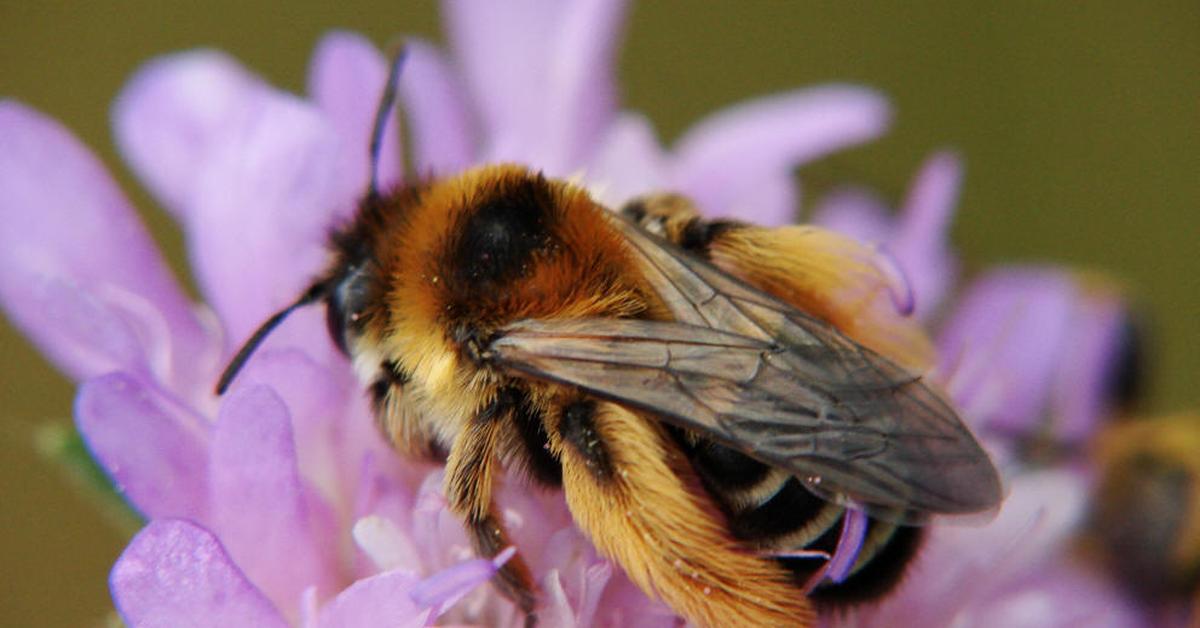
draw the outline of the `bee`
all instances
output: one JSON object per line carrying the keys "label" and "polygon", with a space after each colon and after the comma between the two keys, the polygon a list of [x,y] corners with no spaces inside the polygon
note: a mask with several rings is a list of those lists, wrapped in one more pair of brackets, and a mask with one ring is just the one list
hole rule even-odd
{"label": "bee", "polygon": [[[367,388],[381,431],[401,454],[445,459],[445,493],[480,556],[492,557],[510,544],[493,498],[493,482],[504,466],[522,469],[538,484],[561,489],[573,518],[602,554],[615,561],[638,586],[699,625],[813,625],[817,604],[843,604],[881,594],[898,581],[930,515],[988,511],[1001,501],[1000,481],[992,462],[946,400],[904,359],[919,360],[927,345],[911,332],[879,333],[866,306],[884,281],[849,240],[813,229],[772,230],[726,221],[705,221],[682,196],[658,195],[636,200],[617,214],[595,202],[582,188],[516,165],[501,164],[409,183],[383,194],[372,183],[352,221],[332,235],[333,262],[294,303],[268,319],[234,357],[217,386],[222,393],[262,339],[295,308],[323,302],[332,339],[348,356]],[[536,588],[518,550],[493,580],[535,622]],[[375,164],[400,65],[397,55],[376,121],[370,155]],[[863,298],[830,298],[835,288]]]}
{"label": "bee", "polygon": [[1151,608],[1169,606],[1192,597],[1200,605],[1200,415],[1183,414],[1151,419],[1128,419],[1115,422],[1098,435],[1093,448],[1093,459],[1100,471],[1085,532],[1084,546],[1125,588]]}

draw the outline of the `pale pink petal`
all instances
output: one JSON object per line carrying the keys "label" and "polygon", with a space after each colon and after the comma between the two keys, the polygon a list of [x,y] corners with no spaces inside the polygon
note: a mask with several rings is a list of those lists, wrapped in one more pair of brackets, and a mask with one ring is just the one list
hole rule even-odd
{"label": "pale pink petal", "polygon": [[1056,437],[1071,443],[1083,443],[1094,433],[1113,410],[1115,378],[1120,369],[1139,368],[1143,365],[1120,364],[1121,360],[1136,359],[1137,356],[1122,355],[1123,343],[1132,342],[1125,334],[1135,333],[1127,326],[1126,314],[1115,294],[1100,293],[1082,296],[1076,306],[1065,353],[1061,358],[1060,370],[1054,386],[1051,423]]}
{"label": "pale pink petal", "polygon": [[207,515],[208,493],[205,472],[206,467],[207,423],[175,405],[159,391],[127,373],[113,373],[86,382],[81,388],[75,403],[77,426],[90,451],[111,477],[117,490],[143,515],[150,518],[165,517],[182,517],[201,520]]}
{"label": "pale pink petal", "polygon": [[370,559],[377,570],[388,570],[400,568],[414,572],[422,567],[417,559],[418,553],[410,535],[392,520],[381,516],[371,515],[357,520],[353,527],[352,532],[356,544]]}
{"label": "pale pink petal", "polygon": [[958,200],[963,174],[962,162],[954,153],[942,152],[929,158],[913,182],[897,223],[897,231],[885,244],[908,276],[914,292],[918,317],[924,317],[933,312],[954,280],[957,270],[957,262],[948,247],[950,226]]}
{"label": "pale pink petal", "polygon": [[1022,474],[1014,480],[1011,491],[996,518],[984,526],[960,525],[938,525],[931,528],[923,549],[898,589],[878,605],[864,607],[826,623],[835,626],[866,628],[892,626],[897,618],[903,618],[908,626],[986,625],[968,621],[956,623],[959,618],[968,618],[994,602],[1003,603],[1008,588],[1026,581],[1062,558],[1070,537],[1085,512],[1086,481],[1079,475],[1065,470]]}
{"label": "pale pink petal", "polygon": [[239,565],[290,617],[298,610],[302,592],[311,585],[326,593],[332,592],[335,582],[333,533],[328,513],[319,497],[303,484],[298,471],[289,413],[277,395],[265,386],[255,386],[234,391],[223,403],[215,426],[210,451],[209,476],[212,527]]}
{"label": "pale pink petal", "polygon": [[426,626],[432,614],[431,609],[418,606],[408,594],[419,580],[413,573],[403,570],[396,570],[359,580],[342,592],[320,611],[317,626],[324,628],[401,628]]}
{"label": "pale pink petal", "polygon": [[824,195],[813,208],[808,222],[839,232],[864,242],[875,243],[885,242],[892,234],[894,227],[893,218],[887,204],[872,191],[862,187],[844,187]]}
{"label": "pale pink petal", "polygon": [[[187,231],[198,282],[225,325],[231,348],[242,341],[268,316],[296,298],[326,262],[325,247],[339,193],[337,173],[338,135],[311,106],[281,93],[269,93],[241,118],[231,121],[222,142],[213,149],[210,163],[196,164],[202,173]],[[281,326],[271,337],[271,343],[303,347],[315,356],[329,355],[331,347],[319,316],[316,328],[299,324],[299,316]]]}
{"label": "pale pink petal", "polygon": [[[1169,625],[1150,621],[1139,613],[1135,605],[1110,581],[1065,560],[1038,573],[1011,583],[1010,588],[977,607],[965,610],[956,617],[956,625],[999,626],[1018,628],[1133,628]],[[1177,626],[1185,625],[1182,617]]]}
{"label": "pale pink petal", "polygon": [[[247,337],[262,320],[297,296],[323,264],[327,232],[338,209],[346,210],[338,135],[315,107],[252,78],[239,65],[221,54],[201,51],[174,55],[155,61],[142,70],[120,98],[116,113],[117,138],[134,168],[183,220],[197,281],[224,324],[228,351]],[[269,342],[302,346],[315,355],[327,355],[330,347],[316,328],[298,324],[305,316],[284,324]]]}
{"label": "pale pink petal", "polygon": [[211,533],[189,522],[177,520],[158,520],[150,522],[131,542],[116,563],[110,576],[110,586],[117,609],[126,625],[138,628],[178,628],[220,626],[253,626],[261,628],[285,628],[287,624],[263,593],[250,582]]}
{"label": "pale pink petal", "polygon": [[[88,289],[100,286],[74,283],[66,279],[29,276],[20,278],[4,293],[4,300],[14,321],[23,326],[38,343],[43,352],[68,374],[80,380],[118,370],[145,376],[151,373],[151,348],[143,344],[142,338],[155,329],[139,327]],[[15,278],[17,267],[8,267],[8,278]]]}
{"label": "pale pink petal", "polygon": [[415,503],[407,522],[412,528],[415,537],[434,540],[425,544],[418,545],[422,561],[430,570],[446,569],[458,563],[476,557],[474,552],[463,528],[461,519],[450,512],[448,503],[442,491],[444,471],[440,469],[428,475],[419,488]]}
{"label": "pale pink petal", "polygon": [[418,175],[449,175],[469,167],[474,161],[476,146],[474,123],[469,110],[465,87],[438,50],[428,43],[418,40],[406,40],[407,56],[400,83],[400,97],[409,126],[406,132]]}
{"label": "pale pink petal", "polygon": [[6,100],[0,103],[0,301],[12,319],[67,373],[81,379],[116,369],[146,371],[185,387],[215,362],[208,339],[158,251],[127,200],[94,156],[58,123],[18,103]]}
{"label": "pale pink petal", "polygon": [[211,153],[229,133],[229,127],[260,99],[267,87],[226,54],[209,49],[164,56],[143,66],[120,93],[112,109],[115,138],[123,155],[133,169],[166,208],[181,216],[186,215],[201,183],[201,166],[211,160]]}
{"label": "pale pink petal", "polygon": [[490,143],[484,147],[483,161],[511,160],[529,162],[542,149],[538,145],[543,139],[550,66],[547,53],[567,4],[556,0],[522,0],[498,3],[487,0],[447,0],[442,3],[443,17],[450,43],[467,83],[468,90],[481,118],[482,136]]}
{"label": "pale pink petal", "polygon": [[600,599],[606,585],[613,574],[610,564],[598,557],[590,543],[575,526],[569,525],[556,532],[547,539],[539,560],[540,566],[548,572],[540,584],[546,594],[545,609],[539,612],[539,618],[553,625],[572,626],[588,626],[593,624]]}
{"label": "pale pink petal", "polygon": [[380,451],[365,451],[361,454],[357,484],[353,490],[355,503],[351,511],[355,519],[370,516],[380,516],[402,525],[406,530],[414,514],[418,491],[431,469],[427,466],[412,464],[400,460],[393,449],[387,448]]}
{"label": "pale pink petal", "polygon": [[819,202],[813,213],[813,222],[880,246],[892,257],[907,279],[913,293],[916,315],[923,319],[936,310],[957,274],[957,261],[949,248],[949,228],[957,202],[962,178],[962,163],[953,153],[941,152],[929,158],[911,185],[907,198],[898,215],[893,216],[884,203],[871,192],[858,188],[845,188],[828,195]]}
{"label": "pale pink petal", "polygon": [[[388,62],[376,47],[360,34],[343,31],[337,31],[322,37],[312,58],[308,81],[308,92],[338,134],[339,166],[341,170],[337,209],[344,212],[351,210],[367,189],[370,178],[369,149],[374,119],[387,78]],[[398,125],[394,116],[386,131],[380,154],[379,183],[385,189],[398,183],[402,169]]]}
{"label": "pale pink petal", "polygon": [[479,108],[488,144],[483,147],[483,161],[519,161],[561,177],[580,165],[584,148],[594,141],[611,117],[614,99],[613,77],[614,35],[622,21],[624,2],[529,0],[499,3],[477,0],[448,0],[443,6],[452,47],[461,63],[473,101]]}
{"label": "pale pink petal", "polygon": [[765,176],[726,198],[724,208],[719,215],[747,221],[762,225],[778,225],[796,223],[798,216],[799,191],[792,172],[781,172],[776,176]]}
{"label": "pale pink petal", "polygon": [[966,418],[977,425],[1009,434],[1026,434],[1041,419],[1059,361],[1066,348],[1076,293],[1070,277],[1057,269],[1008,268],[993,271],[976,281],[962,298],[938,337],[940,356],[939,372],[952,396],[966,412]]}
{"label": "pale pink petal", "polygon": [[547,133],[550,139],[560,139],[560,146],[554,151],[553,158],[563,164],[561,174],[567,174],[587,157],[613,118],[616,106],[615,63],[627,6],[625,0],[574,0],[565,11],[549,56],[549,84],[546,90]]}
{"label": "pale pink petal", "polygon": [[[694,199],[706,211],[715,215],[730,215],[740,199],[751,195],[757,187],[790,175],[791,169],[827,153],[874,138],[885,130],[890,114],[886,101],[872,90],[852,86],[825,86],[759,99],[711,116],[694,127],[677,143],[673,176],[674,186]],[[748,215],[741,213],[739,217],[761,224],[777,224],[796,210],[791,207],[763,207]]]}
{"label": "pale pink petal", "polygon": [[469,560],[437,573],[425,579],[412,588],[410,595],[419,606],[435,608],[435,614],[440,614],[478,586],[489,581],[501,566],[513,557],[517,551],[513,546],[500,551],[492,560],[479,559]]}
{"label": "pale pink petal", "polygon": [[[340,511],[349,510],[352,496],[346,489],[359,481],[359,470],[353,462],[364,447],[364,442],[375,444],[379,442],[378,429],[363,403],[359,385],[347,365],[341,364],[329,367],[318,364],[304,352],[296,349],[269,349],[255,354],[236,379],[231,390],[264,385],[272,389],[291,411],[291,428],[294,435],[298,463],[305,476],[322,494],[347,501],[333,505]],[[332,421],[331,417],[345,417]]]}
{"label": "pale pink petal", "polygon": [[558,570],[552,570],[541,582],[542,601],[543,606],[539,611],[538,616],[539,622],[545,622],[550,625],[566,628],[575,628],[580,625],[574,610],[563,587]]}
{"label": "pale pink petal", "polygon": [[618,209],[634,197],[667,190],[668,179],[666,157],[660,147],[652,125],[645,116],[635,113],[622,113],[602,137],[585,174],[588,186],[594,197],[612,209]]}

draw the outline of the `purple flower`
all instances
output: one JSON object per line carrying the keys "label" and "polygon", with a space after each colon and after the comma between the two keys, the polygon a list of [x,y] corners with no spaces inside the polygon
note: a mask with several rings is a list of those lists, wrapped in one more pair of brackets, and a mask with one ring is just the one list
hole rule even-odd
{"label": "purple flower", "polygon": [[[145,185],[185,228],[191,267],[205,303],[192,303],[174,280],[123,194],[93,156],[58,124],[14,101],[0,102],[0,299],[9,315],[62,370],[81,382],[75,410],[78,429],[129,505],[149,520],[112,569],[111,588],[118,610],[129,625],[424,625],[437,619],[507,626],[521,623],[517,609],[482,584],[499,564],[474,558],[461,524],[446,508],[441,469],[398,459],[380,438],[348,365],[329,343],[319,308],[299,312],[269,338],[224,399],[211,393],[223,362],[262,320],[295,297],[322,264],[328,227],[351,212],[368,179],[367,137],[387,68],[379,52],[356,34],[333,33],[320,42],[312,63],[307,100],[274,89],[219,52],[194,51],[157,59],[140,70],[116,101],[113,124],[120,150]],[[575,177],[610,206],[647,191],[669,189],[689,195],[707,212],[773,225],[790,221],[800,203],[791,172],[797,165],[880,135],[888,124],[888,104],[871,90],[845,85],[800,90],[744,104],[701,121],[669,150],[661,147],[645,117],[618,109],[612,59],[625,8],[619,1],[529,2],[503,7],[482,0],[445,3],[452,54],[412,40],[399,91],[411,125],[407,138],[418,172],[449,174],[476,163],[511,159],[557,176]],[[943,236],[954,207],[961,169],[955,156],[941,153],[922,170],[898,217],[863,191],[847,190],[813,204],[818,221],[880,246],[922,321],[937,310],[954,312],[939,341],[948,356],[976,355],[973,338],[1009,331],[993,314],[1025,299],[1064,299],[1095,322],[1095,334],[1075,324],[1049,330],[1037,352],[1073,333],[1093,339],[1110,328],[1068,288],[1015,281],[1007,291],[979,284],[956,310],[950,303],[957,266]],[[984,528],[939,528],[894,603],[936,617],[1000,618],[1004,600],[1027,594],[1034,575],[1073,583],[1052,560],[1072,519],[1058,513],[1070,507],[1013,467],[1013,498],[995,522]],[[571,521],[561,497],[506,484],[498,492],[506,524],[542,590],[541,618],[546,626],[675,625],[673,612],[644,595],[593,549]],[[1016,382],[1027,354],[1004,339],[981,373],[956,386],[967,366],[943,365],[942,371],[979,426],[1025,425],[1052,406],[1065,434],[1085,435],[1102,411],[1095,372],[1107,349],[1070,342],[1084,352],[1070,365],[1054,354],[1039,355],[1037,375]],[[1042,526],[1044,554],[1001,556],[994,551],[1030,526]],[[399,138],[389,131],[380,170],[384,184],[401,181]],[[972,595],[949,595],[943,578],[958,574],[979,582]],[[1059,483],[1055,495],[1077,495],[1076,486]],[[1084,384],[1054,388],[1056,378]],[[980,554],[979,539],[998,542]],[[847,617],[873,622],[870,611]]]}
{"label": "purple flower", "polygon": [[1085,513],[1086,482],[1077,474],[1068,471],[1025,472],[1012,479],[1011,493],[995,520],[983,527],[939,526],[932,528],[927,547],[911,566],[905,582],[887,600],[827,622],[829,626],[881,627],[898,625],[925,626],[1137,626],[1142,619],[1113,584],[1062,559],[1062,552]]}
{"label": "purple flower", "polygon": [[[1008,487],[1008,497],[993,521],[932,527],[924,549],[897,590],[881,603],[825,619],[828,626],[956,625],[971,626],[1126,626],[1153,625],[1115,584],[1079,565],[1070,553],[1086,510],[1086,499],[1093,489],[1091,471],[1070,459],[1055,469],[1039,469],[1020,458],[1017,446],[1036,437],[1047,437],[1059,445],[1080,446],[1114,413],[1113,379],[1121,361],[1128,317],[1114,288],[1099,280],[1054,267],[1015,266],[992,269],[967,285],[954,285],[957,260],[945,241],[963,169],[955,155],[936,154],[922,169],[899,212],[893,213],[867,190],[841,189],[818,201],[813,218],[818,223],[875,244],[890,253],[911,285],[918,318],[944,318],[937,330],[939,362],[930,376],[940,381],[1000,465]],[[957,287],[958,298],[946,302]]]}

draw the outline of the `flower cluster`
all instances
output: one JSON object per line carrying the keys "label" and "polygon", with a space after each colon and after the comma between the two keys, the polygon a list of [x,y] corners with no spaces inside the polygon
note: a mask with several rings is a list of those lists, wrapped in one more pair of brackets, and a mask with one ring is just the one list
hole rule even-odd
{"label": "flower cluster", "polygon": [[[117,99],[113,118],[118,145],[142,182],[183,227],[202,304],[191,303],[169,271],[129,203],[95,157],[55,121],[12,100],[0,105],[0,299],[8,314],[61,370],[81,382],[75,412],[78,430],[129,505],[148,521],[111,571],[116,608],[129,625],[182,625],[198,615],[215,625],[426,625],[448,611],[454,621],[518,626],[522,616],[483,583],[500,563],[473,558],[465,534],[441,493],[441,469],[397,459],[377,434],[358,385],[326,336],[321,311],[298,312],[272,335],[225,398],[211,393],[224,359],[269,315],[294,298],[322,265],[328,227],[351,213],[368,180],[367,138],[387,69],[382,54],[356,34],[332,33],[320,43],[312,61],[307,99],[276,90],[218,51],[193,51],[157,59],[141,69]],[[946,238],[963,170],[956,155],[941,152],[925,163],[896,212],[862,189],[845,188],[809,203],[811,220],[886,249],[906,277],[920,321],[939,321],[937,373],[1004,470],[1011,494],[995,521],[983,527],[939,526],[898,592],[876,607],[826,619],[832,625],[892,625],[898,616],[915,625],[1132,624],[1139,620],[1108,583],[1062,561],[1064,546],[1084,511],[1085,478],[1067,469],[1027,471],[1012,448],[1013,435],[1048,430],[1070,442],[1085,439],[1105,415],[1124,314],[1117,298],[1058,268],[1000,268],[964,285]],[[792,171],[810,160],[880,136],[889,124],[888,102],[868,89],[847,85],[819,86],[756,100],[710,116],[665,150],[642,115],[617,109],[613,60],[625,8],[621,2],[526,2],[513,5],[479,1],[446,3],[450,53],[413,39],[399,89],[415,171],[442,174],[501,160],[526,163],[553,176],[573,176],[611,206],[642,192],[667,189],[690,195],[706,212],[771,225],[790,222],[800,204]],[[506,524],[541,588],[544,626],[675,626],[672,611],[645,596],[595,551],[572,523],[560,496],[504,486],[499,498]],[[380,172],[384,185],[401,181],[399,139],[394,128],[385,140]]]}

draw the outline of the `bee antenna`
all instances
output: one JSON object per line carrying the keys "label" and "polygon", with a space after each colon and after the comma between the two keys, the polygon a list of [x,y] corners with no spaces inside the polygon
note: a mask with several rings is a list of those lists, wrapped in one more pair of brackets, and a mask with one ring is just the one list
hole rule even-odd
{"label": "bee antenna", "polygon": [[223,395],[239,372],[254,352],[267,336],[272,331],[289,315],[296,309],[313,303],[326,295],[328,290],[325,282],[319,282],[307,289],[301,297],[290,305],[273,315],[261,325],[239,350],[222,373],[216,387],[216,395]]}
{"label": "bee antenna", "polygon": [[377,109],[375,115],[369,148],[370,162],[370,180],[368,192],[368,196],[372,198],[378,198],[379,166],[381,152],[388,121],[391,116],[391,112],[396,100],[399,84],[399,78],[407,53],[406,48],[401,41],[390,46],[390,61],[387,81]]}

